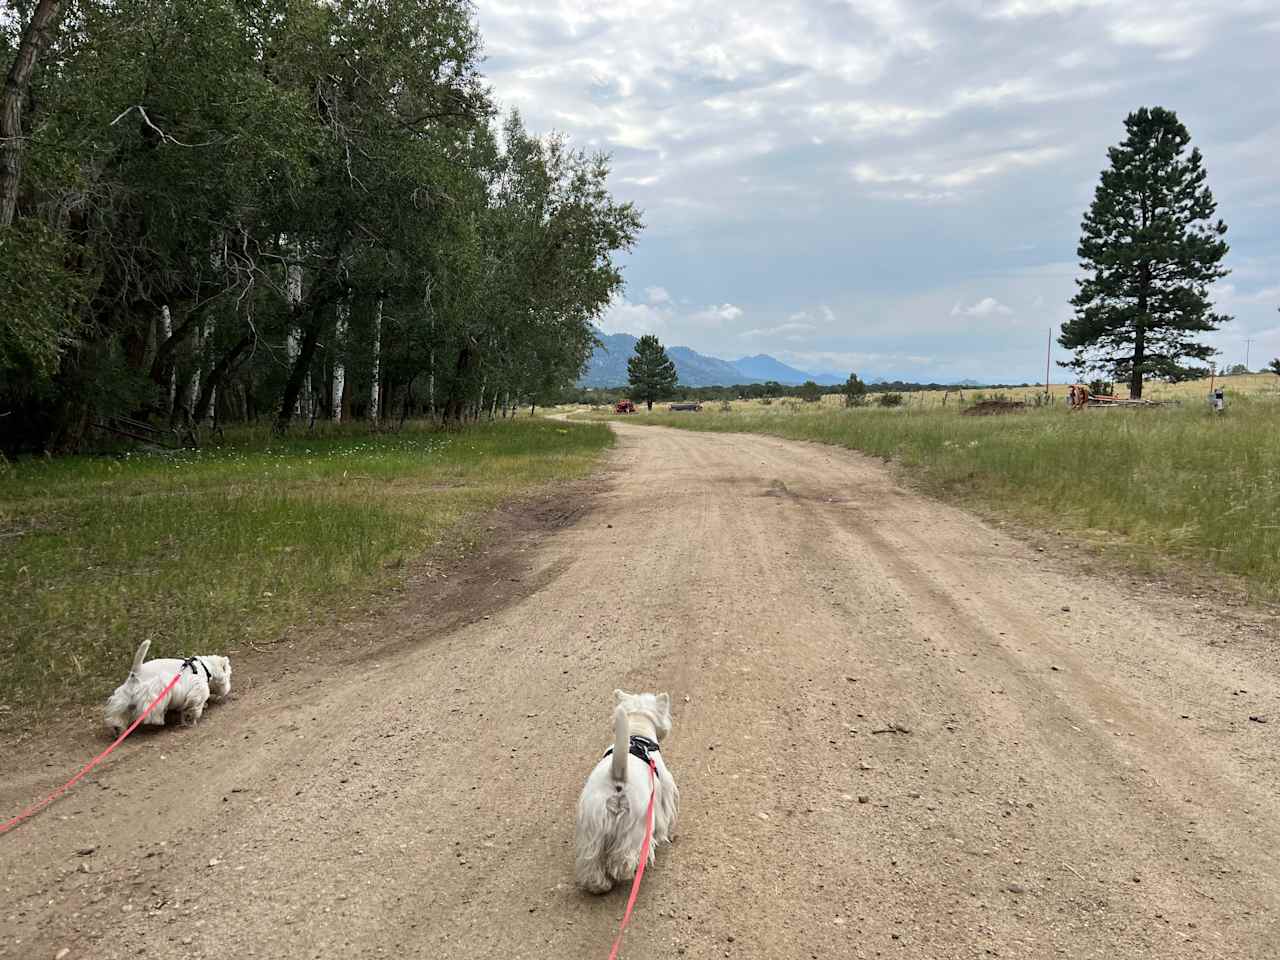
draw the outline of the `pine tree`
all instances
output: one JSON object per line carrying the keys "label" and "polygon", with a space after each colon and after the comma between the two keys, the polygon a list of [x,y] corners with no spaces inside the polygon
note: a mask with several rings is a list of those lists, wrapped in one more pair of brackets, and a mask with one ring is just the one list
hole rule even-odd
{"label": "pine tree", "polygon": [[807,380],[798,388],[798,393],[802,401],[807,403],[811,403],[820,401],[822,397],[822,389],[814,380]]}
{"label": "pine tree", "polygon": [[842,388],[845,405],[849,407],[864,406],[867,401],[867,386],[855,373],[851,373]]}
{"label": "pine tree", "polygon": [[1078,281],[1074,318],[1063,324],[1059,344],[1076,352],[1072,361],[1063,364],[1081,374],[1090,369],[1129,383],[1132,398],[1141,398],[1144,378],[1153,377],[1173,381],[1206,375],[1208,371],[1183,364],[1186,359],[1206,361],[1215,351],[1194,338],[1232,319],[1212,310],[1207,286],[1229,272],[1220,264],[1229,247],[1222,237],[1228,228],[1222,220],[1212,221],[1217,206],[1208,187],[1199,149],[1185,153],[1191,136],[1172,110],[1144,107],[1126,117],[1126,140],[1109,150],[1110,167],[1104,170],[1092,204],[1083,221],[1078,254],[1087,277]]}
{"label": "pine tree", "polygon": [[676,386],[677,374],[674,362],[667,357],[664,347],[655,335],[641,336],[636,345],[634,355],[628,359],[628,378],[635,398],[646,403],[648,409],[652,410],[653,401],[670,394]]}

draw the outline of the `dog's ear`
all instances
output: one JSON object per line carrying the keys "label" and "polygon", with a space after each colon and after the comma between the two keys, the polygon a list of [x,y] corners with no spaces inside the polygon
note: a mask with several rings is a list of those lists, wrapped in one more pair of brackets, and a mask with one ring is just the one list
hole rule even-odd
{"label": "dog's ear", "polygon": [[671,703],[669,694],[664,692],[657,695],[657,703],[663,715],[669,719],[671,716]]}
{"label": "dog's ear", "polygon": [[615,689],[613,692],[615,699],[615,703],[620,703],[628,696],[623,690],[619,689]]}

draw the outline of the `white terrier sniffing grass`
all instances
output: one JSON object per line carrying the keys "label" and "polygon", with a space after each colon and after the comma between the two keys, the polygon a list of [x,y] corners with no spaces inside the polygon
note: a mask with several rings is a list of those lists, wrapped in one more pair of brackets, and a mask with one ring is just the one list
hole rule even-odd
{"label": "white terrier sniffing grass", "polygon": [[656,844],[671,841],[677,822],[679,791],[659,751],[659,744],[670,732],[672,719],[669,694],[631,694],[615,689],[614,745],[593,769],[580,796],[577,811],[575,881],[583,890],[604,894],[618,882],[632,879],[639,865],[650,796],[650,775],[646,757],[654,762],[654,827],[647,863],[653,863]]}
{"label": "white terrier sniffing grass", "polygon": [[180,679],[144,721],[144,725],[164,725],[166,712],[180,709],[184,725],[192,725],[198,721],[211,697],[223,698],[231,692],[231,663],[226,656],[199,656],[185,660],[166,658],[144,661],[151,642],[145,639],[138,648],[128,677],[113,693],[107,703],[105,713],[106,723],[116,737],[120,735],[148,706],[181,670]]}

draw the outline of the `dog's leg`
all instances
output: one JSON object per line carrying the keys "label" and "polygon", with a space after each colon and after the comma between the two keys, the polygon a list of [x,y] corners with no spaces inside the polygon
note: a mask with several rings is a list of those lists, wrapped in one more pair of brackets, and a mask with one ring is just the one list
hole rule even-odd
{"label": "dog's leg", "polygon": [[[133,706],[135,716],[141,714],[164,688],[164,681],[153,681],[143,688]],[[173,693],[169,692],[161,699],[143,722],[143,725],[160,726],[165,725],[167,711],[173,699]]]}
{"label": "dog's leg", "polygon": [[613,881],[606,872],[603,865],[599,859],[580,861],[576,864],[575,873],[575,882],[583,891],[594,894],[600,894],[607,893],[614,885]]}
{"label": "dog's leg", "polygon": [[194,726],[200,719],[210,695],[207,686],[195,686],[190,692],[183,706],[182,715],[183,726]]}
{"label": "dog's leg", "polygon": [[673,843],[678,817],[679,793],[673,780],[668,773],[666,781],[666,788],[659,794],[658,801],[659,812],[658,821],[655,825],[655,842],[662,843]]}
{"label": "dog's leg", "polygon": [[[607,855],[606,872],[617,882],[629,881],[634,877],[640,861],[640,855],[647,824],[641,818],[632,823],[623,835],[619,837]],[[648,853],[647,865],[653,865],[655,858],[655,843],[651,843]]]}
{"label": "dog's leg", "polygon": [[601,894],[609,891],[613,884],[605,865],[607,849],[612,842],[609,817],[604,803],[597,796],[592,796],[589,787],[580,800],[577,815],[575,838],[575,882],[584,891],[595,894]]}

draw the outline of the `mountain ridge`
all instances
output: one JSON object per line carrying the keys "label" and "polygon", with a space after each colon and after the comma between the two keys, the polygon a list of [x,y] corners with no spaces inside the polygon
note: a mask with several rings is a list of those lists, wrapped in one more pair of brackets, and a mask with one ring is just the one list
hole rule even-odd
{"label": "mountain ridge", "polygon": [[[813,374],[790,366],[765,353],[733,361],[706,355],[685,346],[667,346],[667,354],[675,364],[680,384],[691,387],[722,386],[773,381],[789,386],[799,385],[808,380],[827,386],[843,383],[844,378],[834,374]],[[618,387],[627,384],[627,359],[633,352],[638,338],[626,333],[599,336],[600,342],[593,352],[586,370],[578,381],[578,387]]]}

